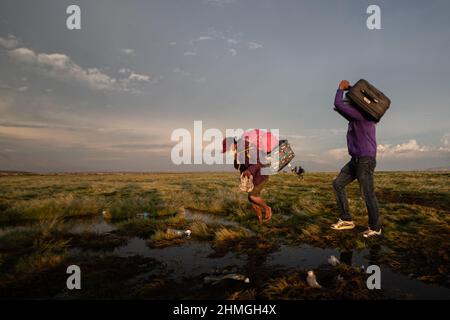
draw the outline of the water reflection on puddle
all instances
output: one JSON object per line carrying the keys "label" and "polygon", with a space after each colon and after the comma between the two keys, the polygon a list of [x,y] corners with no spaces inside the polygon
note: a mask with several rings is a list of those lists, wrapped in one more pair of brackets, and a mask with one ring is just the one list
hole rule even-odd
{"label": "water reflection on puddle", "polygon": [[[94,217],[73,218],[65,220],[62,224],[67,231],[73,233],[92,232],[101,234],[110,232],[116,230],[116,226],[109,222],[104,220],[103,216],[92,216]],[[36,227],[45,227],[47,222],[49,224],[52,222],[49,220],[48,222],[44,221],[38,222],[26,222],[16,225],[0,226],[0,237],[8,233],[13,232],[23,231],[30,230]]]}
{"label": "water reflection on puddle", "polygon": [[[128,244],[115,250],[114,254],[124,257],[135,255],[153,258],[165,264],[171,272],[169,277],[178,280],[210,273],[214,269],[220,269],[231,266],[237,267],[250,277],[255,270],[246,270],[248,263],[248,256],[244,254],[228,253],[224,256],[219,258],[211,258],[210,255],[214,252],[209,243],[199,242],[188,242],[182,245],[156,249],[148,247],[145,240],[134,237]],[[351,252],[340,252],[334,249],[323,249],[305,245],[297,247],[282,245],[279,250],[268,255],[264,263],[259,266],[261,268],[268,267],[272,269],[280,268],[285,269],[312,270],[321,265],[327,264],[327,260],[332,254],[343,262],[357,267],[366,266],[373,264],[373,252],[365,250]],[[382,287],[389,297],[400,298],[408,297],[422,299],[450,299],[450,289],[412,279],[407,276],[393,272],[388,266],[380,265],[382,277]]]}
{"label": "water reflection on puddle", "polygon": [[211,225],[216,224],[226,226],[231,226],[240,227],[240,225],[236,222],[227,220],[221,217],[216,215],[193,211],[194,210],[185,209],[180,215],[184,217],[187,221],[201,221],[209,225],[210,223]]}
{"label": "water reflection on puddle", "polygon": [[322,264],[326,263],[328,257],[332,255],[336,255],[336,251],[331,249],[324,249],[307,246],[294,247],[282,245],[279,250],[269,255],[267,260],[267,264],[273,267],[285,267],[299,269],[312,269]]}
{"label": "water reflection on puddle", "polygon": [[[341,262],[358,267],[376,264],[381,267],[381,285],[389,297],[428,299],[450,299],[450,289],[441,286],[425,283],[395,272],[385,265],[378,263],[381,249],[376,247],[370,249],[341,252],[335,249],[327,248],[323,249],[307,245],[295,246],[281,245],[276,252],[269,253],[265,256],[259,257],[261,262],[256,268],[312,270],[327,263],[328,258],[332,255],[338,258]],[[214,251],[209,242],[198,242],[191,240],[181,245],[162,248],[150,248],[144,239],[132,238],[126,245],[116,248],[112,253],[122,257],[127,257],[137,255],[152,258],[164,264],[170,273],[169,277],[177,281],[210,273],[214,269],[221,269],[232,266],[247,274],[250,278],[258,270],[250,270],[249,256],[231,252],[221,257],[212,257]],[[106,221],[100,216],[89,218],[66,220],[65,225],[69,231],[74,233],[91,232],[102,234],[116,230],[115,225]],[[215,215],[200,213],[186,210],[183,214],[187,221],[202,221],[208,224],[214,224],[240,227],[238,223],[224,219]],[[12,231],[20,231],[32,228],[34,224],[24,224],[26,225],[0,227],[0,236]],[[95,251],[72,249],[73,253],[97,254],[102,251]],[[150,270],[146,273],[137,275],[136,280],[144,279],[153,272],[158,270]]]}
{"label": "water reflection on puddle", "polygon": [[209,273],[213,268],[221,268],[229,266],[241,266],[245,264],[246,259],[246,255],[240,255],[233,253],[229,253],[222,257],[218,258],[214,258],[208,257],[214,252],[209,243],[191,241],[179,246],[175,246],[162,248],[149,248],[145,240],[138,238],[132,238],[127,245],[118,248],[114,250],[114,254],[124,257],[135,255],[139,255],[152,258],[164,263],[171,272],[171,277],[178,279],[186,277],[194,277],[205,273]]}
{"label": "water reflection on puddle", "polygon": [[75,219],[69,220],[64,224],[69,227],[70,232],[74,233],[91,232],[97,233],[101,234],[110,232],[116,230],[116,228],[113,224],[108,222],[104,220],[102,216],[96,216],[91,218]]}
{"label": "water reflection on puddle", "polygon": [[275,252],[269,255],[267,259],[267,264],[272,267],[311,270],[319,266],[327,263],[328,258],[332,255],[338,258],[341,262],[358,267],[364,266],[366,268],[372,264],[376,264],[380,266],[381,272],[381,286],[390,296],[397,297],[408,297],[420,299],[450,299],[450,289],[432,284],[428,284],[393,271],[392,269],[385,265],[377,263],[379,253],[379,249],[373,248],[371,249],[347,251],[340,251],[333,249],[325,249],[304,245],[296,247],[283,245]]}

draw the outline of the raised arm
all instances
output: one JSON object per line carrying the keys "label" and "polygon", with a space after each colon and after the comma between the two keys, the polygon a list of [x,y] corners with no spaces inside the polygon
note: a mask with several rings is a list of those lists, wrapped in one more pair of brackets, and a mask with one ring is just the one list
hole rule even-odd
{"label": "raised arm", "polygon": [[337,111],[342,115],[349,121],[354,120],[363,120],[365,119],[362,113],[357,109],[349,102],[344,100],[343,98],[344,90],[340,89],[338,89],[336,94],[334,104],[336,112]]}

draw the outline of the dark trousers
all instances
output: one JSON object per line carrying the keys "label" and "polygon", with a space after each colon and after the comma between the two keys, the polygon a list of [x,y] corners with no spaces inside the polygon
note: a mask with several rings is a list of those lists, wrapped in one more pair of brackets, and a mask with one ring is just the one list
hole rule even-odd
{"label": "dark trousers", "polygon": [[348,203],[345,187],[356,179],[358,180],[363,197],[365,201],[369,217],[369,227],[373,230],[379,231],[380,227],[378,208],[378,203],[374,191],[374,178],[373,176],[376,165],[376,161],[375,157],[361,157],[357,158],[353,157],[341,170],[337,178],[332,182],[340,212],[340,219],[347,221],[351,221],[352,217],[349,212]]}

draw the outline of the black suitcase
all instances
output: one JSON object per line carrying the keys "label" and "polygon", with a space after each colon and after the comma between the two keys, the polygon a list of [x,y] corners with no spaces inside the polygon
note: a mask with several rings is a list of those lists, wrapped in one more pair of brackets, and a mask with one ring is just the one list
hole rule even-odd
{"label": "black suitcase", "polygon": [[364,113],[370,118],[378,122],[382,117],[390,106],[391,102],[389,98],[376,88],[367,81],[363,79],[361,79],[352,86],[347,94],[347,97]]}

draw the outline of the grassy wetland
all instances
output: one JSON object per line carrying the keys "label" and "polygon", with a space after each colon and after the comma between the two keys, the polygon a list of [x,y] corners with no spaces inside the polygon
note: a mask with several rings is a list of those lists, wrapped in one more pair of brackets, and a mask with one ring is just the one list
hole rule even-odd
{"label": "grassy wetland", "polygon": [[[238,191],[238,175],[233,173],[154,173],[57,174],[47,175],[20,174],[0,176],[0,299],[40,298],[61,299],[127,299],[132,298],[155,299],[213,298],[222,299],[369,299],[450,298],[450,174],[446,172],[378,172],[376,176],[376,189],[384,233],[381,238],[366,240],[360,235],[367,228],[367,213],[356,182],[348,188],[349,203],[357,229],[337,233],[328,226],[337,220],[337,209],[331,184],[335,173],[308,173],[302,181],[292,174],[281,174],[272,177],[262,195],[273,210],[272,221],[260,225],[247,201],[246,194]],[[367,290],[365,268],[373,264],[381,266],[382,290]],[[82,290],[66,289],[67,267],[74,264],[82,269]],[[305,280],[308,270],[313,270],[322,288],[310,288]],[[341,262],[332,267],[326,260],[334,254]]]}

